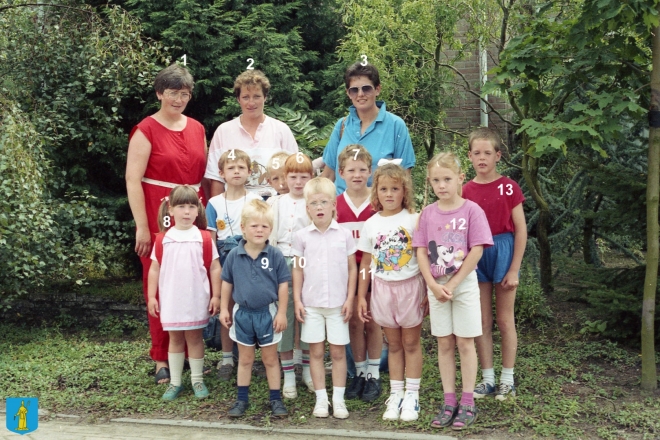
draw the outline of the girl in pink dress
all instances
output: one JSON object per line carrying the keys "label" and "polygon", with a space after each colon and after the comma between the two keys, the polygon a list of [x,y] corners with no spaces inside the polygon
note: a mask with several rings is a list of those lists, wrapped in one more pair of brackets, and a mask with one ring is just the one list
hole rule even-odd
{"label": "girl in pink dress", "polygon": [[[204,345],[202,333],[208,322],[210,314],[217,314],[220,306],[220,278],[221,268],[216,247],[210,240],[210,234],[206,229],[206,216],[196,190],[189,186],[178,186],[171,191],[170,196],[164,198],[159,211],[159,226],[164,235],[158,236],[151,257],[152,261],[149,272],[148,311],[152,317],[159,318],[163,329],[169,333],[168,359],[171,379],[169,385],[162,398],[168,401],[175,399],[182,390],[181,378],[185,359],[185,349],[187,345],[191,372],[191,381],[196,398],[206,398],[209,393],[203,381]],[[204,240],[211,244],[206,246],[212,253],[209,268],[205,267]],[[211,298],[209,274],[214,294]],[[158,289],[159,298],[155,297]]]}

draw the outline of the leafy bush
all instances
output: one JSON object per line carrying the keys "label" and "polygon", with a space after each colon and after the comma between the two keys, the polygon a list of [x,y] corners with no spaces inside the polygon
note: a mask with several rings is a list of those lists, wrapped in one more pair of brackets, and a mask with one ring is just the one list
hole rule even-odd
{"label": "leafy bush", "polygon": [[534,273],[529,263],[523,262],[520,273],[519,286],[516,293],[515,310],[515,315],[517,323],[535,323],[549,319],[552,315],[550,308],[547,304],[546,295],[543,291],[539,279]]}

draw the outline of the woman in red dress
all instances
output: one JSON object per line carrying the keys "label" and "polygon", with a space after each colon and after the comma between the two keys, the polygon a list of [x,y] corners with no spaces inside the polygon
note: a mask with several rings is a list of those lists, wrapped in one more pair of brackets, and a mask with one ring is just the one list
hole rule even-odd
{"label": "woman in red dress", "polygon": [[[143,291],[146,301],[148,288],[147,278],[151,262],[150,258],[155,235],[159,230],[157,222],[157,213],[162,199],[168,195],[174,186],[185,184],[197,188],[200,196],[203,200],[201,185],[206,165],[206,141],[204,127],[192,118],[186,117],[183,113],[190,99],[194,85],[193,77],[184,67],[174,64],[160,71],[153,83],[158,99],[161,103],[159,111],[141,121],[132,131],[129,138],[126,173],[126,181],[129,204],[136,224],[136,241],[135,250],[141,260],[143,267]],[[169,336],[167,332],[163,331],[159,318],[148,316],[152,345],[149,356],[156,362],[156,384],[169,382],[168,353]]]}

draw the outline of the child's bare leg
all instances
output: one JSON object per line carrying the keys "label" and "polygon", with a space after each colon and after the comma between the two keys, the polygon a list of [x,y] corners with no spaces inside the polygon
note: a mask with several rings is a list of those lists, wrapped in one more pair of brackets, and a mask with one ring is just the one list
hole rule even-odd
{"label": "child's bare leg", "polygon": [[366,345],[369,359],[380,359],[382,352],[383,347],[383,343],[382,330],[380,325],[379,325],[372,320],[365,324],[366,336]]}
{"label": "child's bare leg", "polygon": [[412,328],[401,328],[402,344],[405,356],[405,376],[408,378],[421,378],[423,359],[422,361],[421,342],[420,338],[421,334],[421,324]]}
{"label": "child's bare leg", "polygon": [[481,309],[482,335],[475,339],[479,361],[482,369],[493,369],[493,325],[492,302],[492,295],[493,283],[479,283]]}
{"label": "child's bare leg", "polygon": [[366,361],[367,357],[367,345],[364,332],[365,330],[365,324],[359,319],[358,301],[354,300],[354,310],[349,322],[349,327],[350,345],[354,360],[356,364]]}
{"label": "child's bare leg", "polygon": [[456,372],[455,363],[455,353],[456,339],[453,334],[445,337],[438,337],[438,362],[444,394],[451,393],[455,393]]}
{"label": "child's bare leg", "polygon": [[277,354],[277,345],[273,344],[265,347],[261,347],[261,352],[262,360],[265,366],[268,383],[270,390],[280,390],[280,366]]}
{"label": "child's bare leg", "polygon": [[[233,349],[235,342],[229,337],[229,330],[223,326],[220,327],[220,333],[222,348],[222,360],[218,367],[219,371],[218,376],[221,380],[229,380],[232,376],[234,364]],[[233,310],[235,302],[230,298],[229,306],[228,308],[230,312]]]}
{"label": "child's bare leg", "polygon": [[251,381],[252,371],[252,366],[254,362],[255,354],[255,346],[248,346],[237,343],[239,354],[237,376],[237,386],[249,386]]}
{"label": "child's bare leg", "polygon": [[[323,361],[325,350],[325,342],[321,342],[317,343],[309,343],[310,371],[315,390],[325,390],[325,369]],[[333,369],[334,371],[334,364]]]}
{"label": "child's bare leg", "polygon": [[[330,353],[332,361],[332,382],[334,387],[345,387],[346,385],[347,372],[346,353],[345,345],[338,345],[330,344]],[[311,350],[311,343],[310,348]]]}
{"label": "child's bare leg", "polygon": [[455,338],[460,356],[463,393],[472,393],[475,387],[477,371],[477,356],[474,342],[474,338],[464,338],[456,336]]}
{"label": "child's bare leg", "polygon": [[185,344],[187,345],[189,358],[199,359],[204,357],[204,348],[203,333],[203,329],[197,329],[193,330],[187,330],[183,332],[185,336]]}
{"label": "child's bare leg", "polygon": [[505,368],[514,368],[517,351],[517,334],[515,321],[514,308],[516,293],[516,289],[508,290],[502,288],[501,283],[495,284],[496,300],[496,316],[498,327],[500,331],[502,340],[502,366]]}
{"label": "child's bare leg", "polygon": [[402,329],[398,328],[390,328],[384,327],[384,331],[389,343],[389,355],[388,364],[390,372],[390,380],[404,381],[404,373],[406,368],[404,351],[402,343]]}

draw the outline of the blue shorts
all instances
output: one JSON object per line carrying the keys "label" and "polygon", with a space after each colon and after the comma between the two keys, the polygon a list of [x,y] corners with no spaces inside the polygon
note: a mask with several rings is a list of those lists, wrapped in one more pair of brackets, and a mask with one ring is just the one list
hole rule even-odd
{"label": "blue shorts", "polygon": [[249,309],[235,304],[233,312],[233,323],[230,328],[229,335],[232,340],[245,346],[254,346],[257,344],[261,347],[277,344],[281,339],[282,333],[275,333],[273,326],[274,318],[277,313],[278,308],[276,303],[272,303],[267,306],[260,309]]}
{"label": "blue shorts", "polygon": [[494,284],[501,283],[511,265],[513,255],[514,243],[514,235],[511,233],[504,233],[493,236],[494,245],[484,249],[483,253],[476,270],[477,274],[478,282],[491,282]]}

